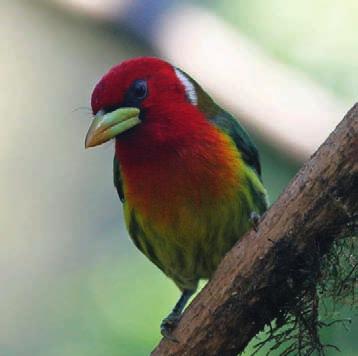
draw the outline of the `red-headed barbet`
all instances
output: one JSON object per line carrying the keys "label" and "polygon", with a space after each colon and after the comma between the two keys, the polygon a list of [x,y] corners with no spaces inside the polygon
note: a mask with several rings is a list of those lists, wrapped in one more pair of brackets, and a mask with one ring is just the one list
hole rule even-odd
{"label": "red-headed barbet", "polygon": [[109,70],[101,79],[94,89],[91,102],[94,118],[86,137],[85,146],[90,147],[99,145],[111,139],[115,138],[114,173],[114,183],[123,206],[126,225],[131,238],[138,249],[174,281],[182,293],[180,298],[170,314],[161,323],[161,333],[171,339],[171,332],[176,325],[187,302],[196,289],[200,279],[209,279],[228,250],[257,222],[257,218],[267,209],[267,195],[262,182],[258,151],[248,134],[233,116],[215,103],[197,82],[182,70],[158,58],[142,57],[125,61]]}

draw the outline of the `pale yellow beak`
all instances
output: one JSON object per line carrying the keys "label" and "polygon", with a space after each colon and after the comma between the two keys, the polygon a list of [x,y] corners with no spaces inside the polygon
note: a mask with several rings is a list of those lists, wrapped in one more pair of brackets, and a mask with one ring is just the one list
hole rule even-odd
{"label": "pale yellow beak", "polygon": [[129,107],[125,108],[120,108],[114,111],[104,115],[101,111],[97,113],[87,133],[85,141],[85,148],[93,147],[101,144],[110,140],[111,139],[137,125],[141,122],[139,118],[140,111],[138,108]]}

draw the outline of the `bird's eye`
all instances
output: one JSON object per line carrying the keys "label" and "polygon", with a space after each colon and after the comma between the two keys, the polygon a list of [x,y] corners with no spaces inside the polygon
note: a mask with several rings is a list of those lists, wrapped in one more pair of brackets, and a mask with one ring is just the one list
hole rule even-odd
{"label": "bird's eye", "polygon": [[144,80],[138,80],[134,83],[133,88],[134,94],[137,99],[143,99],[146,97],[147,93],[147,82]]}

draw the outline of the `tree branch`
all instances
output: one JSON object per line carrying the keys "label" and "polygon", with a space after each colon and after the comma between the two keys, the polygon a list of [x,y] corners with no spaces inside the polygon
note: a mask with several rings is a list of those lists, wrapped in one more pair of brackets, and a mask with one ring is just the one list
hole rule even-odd
{"label": "tree branch", "polygon": [[321,256],[328,252],[333,241],[341,236],[343,232],[357,216],[358,202],[358,104],[356,104],[313,156],[301,169],[280,197],[264,216],[259,226],[258,232],[250,231],[231,249],[220,264],[212,279],[193,301],[187,309],[174,333],[179,343],[162,340],[151,355],[235,355],[243,350],[255,335],[274,319],[280,316],[280,311],[289,304],[294,302],[310,274],[315,273],[315,256]]}

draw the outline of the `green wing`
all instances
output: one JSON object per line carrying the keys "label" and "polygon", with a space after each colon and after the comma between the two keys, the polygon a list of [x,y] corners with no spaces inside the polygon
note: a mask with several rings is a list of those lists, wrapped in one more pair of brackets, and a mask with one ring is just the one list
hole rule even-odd
{"label": "green wing", "polygon": [[123,189],[123,184],[120,170],[120,166],[119,162],[116,157],[117,156],[114,156],[113,165],[113,172],[114,186],[115,186],[119,197],[122,203],[126,200],[125,199]]}
{"label": "green wing", "polygon": [[261,168],[259,156],[258,151],[254,143],[246,131],[231,114],[219,108],[217,112],[213,116],[208,119],[221,130],[231,137],[239,151],[241,152],[243,160],[251,167],[256,171],[257,175],[261,178]]}
{"label": "green wing", "polygon": [[266,191],[262,183],[261,174],[261,168],[258,150],[247,132],[238,122],[234,117],[219,107],[217,105],[210,116],[208,115],[210,121],[219,129],[231,137],[241,154],[244,161],[252,170],[247,172],[247,186],[250,194],[253,198],[254,203],[259,214],[261,214],[265,212],[268,206],[268,200]]}

